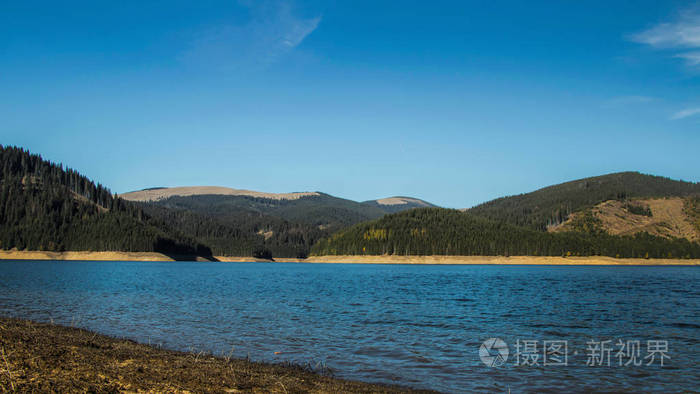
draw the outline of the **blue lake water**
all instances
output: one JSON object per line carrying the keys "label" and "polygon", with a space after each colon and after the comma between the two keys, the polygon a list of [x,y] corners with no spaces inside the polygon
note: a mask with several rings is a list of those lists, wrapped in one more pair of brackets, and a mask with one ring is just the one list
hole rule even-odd
{"label": "blue lake water", "polygon": [[[700,382],[700,268],[694,267],[377,265],[251,263],[127,262],[64,262],[0,261],[0,315],[79,326],[104,333],[180,350],[211,351],[271,362],[324,363],[339,377],[455,392],[473,391],[552,392],[591,391],[698,391]],[[481,343],[490,338],[501,338],[508,346],[509,356],[499,368],[485,365],[478,354]],[[548,365],[543,365],[543,342],[566,344],[566,352],[550,348]],[[618,340],[632,349],[639,340],[639,358],[619,351]],[[534,360],[538,365],[524,365],[523,360]],[[602,365],[587,366],[590,360]]]}

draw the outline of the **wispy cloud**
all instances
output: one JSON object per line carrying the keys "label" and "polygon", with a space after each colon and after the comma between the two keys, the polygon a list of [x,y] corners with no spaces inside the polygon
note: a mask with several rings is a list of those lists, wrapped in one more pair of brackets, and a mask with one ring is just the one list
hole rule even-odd
{"label": "wispy cloud", "polygon": [[685,52],[676,53],[674,57],[685,59],[688,66],[696,66],[700,65],[700,52],[690,51],[686,50],[700,49],[700,2],[694,7],[686,9],[680,12],[674,21],[661,23],[646,30],[630,36],[630,40],[640,43],[649,45],[657,49],[680,51]]}
{"label": "wispy cloud", "polygon": [[628,95],[626,96],[622,96],[614,97],[604,102],[603,106],[607,108],[612,108],[626,106],[630,105],[643,104],[652,102],[656,100],[655,98],[650,96],[636,95]]}
{"label": "wispy cloud", "polygon": [[182,57],[189,61],[226,68],[239,68],[249,66],[265,66],[276,62],[299,46],[318,26],[321,21],[321,16],[305,18],[296,15],[289,1],[241,1],[241,5],[249,9],[251,17],[247,23],[240,25],[224,25],[215,27],[199,33]]}
{"label": "wispy cloud", "polygon": [[692,66],[700,66],[700,51],[698,52],[689,52],[676,55],[675,57],[684,59],[685,60],[687,65]]}
{"label": "wispy cloud", "polygon": [[673,120],[677,120],[686,118],[697,115],[700,115],[700,107],[696,108],[691,108],[679,111],[672,115],[671,118]]}
{"label": "wispy cloud", "polygon": [[644,43],[659,48],[693,48],[700,47],[700,12],[696,9],[682,11],[677,21],[669,23],[662,23],[647,30],[631,36],[632,40],[640,43]]}

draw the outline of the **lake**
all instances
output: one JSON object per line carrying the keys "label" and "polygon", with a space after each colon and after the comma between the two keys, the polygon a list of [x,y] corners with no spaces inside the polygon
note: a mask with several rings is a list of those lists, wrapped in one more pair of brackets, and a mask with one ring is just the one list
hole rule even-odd
{"label": "lake", "polygon": [[520,392],[621,391],[697,391],[700,387],[700,267],[581,266],[401,265],[265,263],[0,261],[0,315],[78,326],[103,333],[180,350],[209,351],[264,361],[301,363],[330,368],[337,377],[434,389],[447,392],[482,391]]}

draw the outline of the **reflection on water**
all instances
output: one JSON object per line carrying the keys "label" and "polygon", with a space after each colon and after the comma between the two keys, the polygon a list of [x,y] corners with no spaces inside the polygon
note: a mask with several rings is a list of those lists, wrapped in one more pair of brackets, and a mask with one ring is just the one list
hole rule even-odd
{"label": "reflection on water", "polygon": [[[212,351],[267,361],[324,362],[340,377],[456,392],[471,390],[554,391],[628,390],[641,391],[697,390],[700,386],[700,268],[688,267],[469,266],[359,265],[332,264],[133,262],[1,262],[0,267],[0,314],[81,326],[95,331],[182,350]],[[669,358],[664,365],[618,367],[613,350],[611,366],[587,366],[587,341],[652,340],[668,340]],[[567,340],[568,366],[515,366],[515,343],[526,340]],[[479,345],[488,338],[500,338],[510,346],[510,357],[501,368],[489,368],[479,360]]]}

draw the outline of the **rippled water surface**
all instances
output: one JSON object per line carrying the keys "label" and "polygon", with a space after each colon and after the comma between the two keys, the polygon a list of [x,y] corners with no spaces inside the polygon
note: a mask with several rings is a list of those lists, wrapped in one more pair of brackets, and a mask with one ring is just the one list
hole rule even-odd
{"label": "rippled water surface", "polygon": [[[0,262],[0,313],[4,315],[67,324],[176,349],[228,353],[257,360],[323,363],[340,377],[456,392],[480,390],[521,392],[620,391],[700,391],[700,267],[469,266],[361,265],[329,264],[137,262]],[[545,339],[567,341],[567,365],[541,365],[517,367],[516,342],[538,340],[538,354]],[[618,366],[616,341],[641,341],[640,360],[648,355],[647,340],[667,340],[669,357],[661,368],[657,358],[654,365]],[[509,358],[499,369],[486,366],[479,357],[479,344],[491,337],[500,338],[509,345]],[[587,341],[611,340],[610,365],[588,366]]]}

